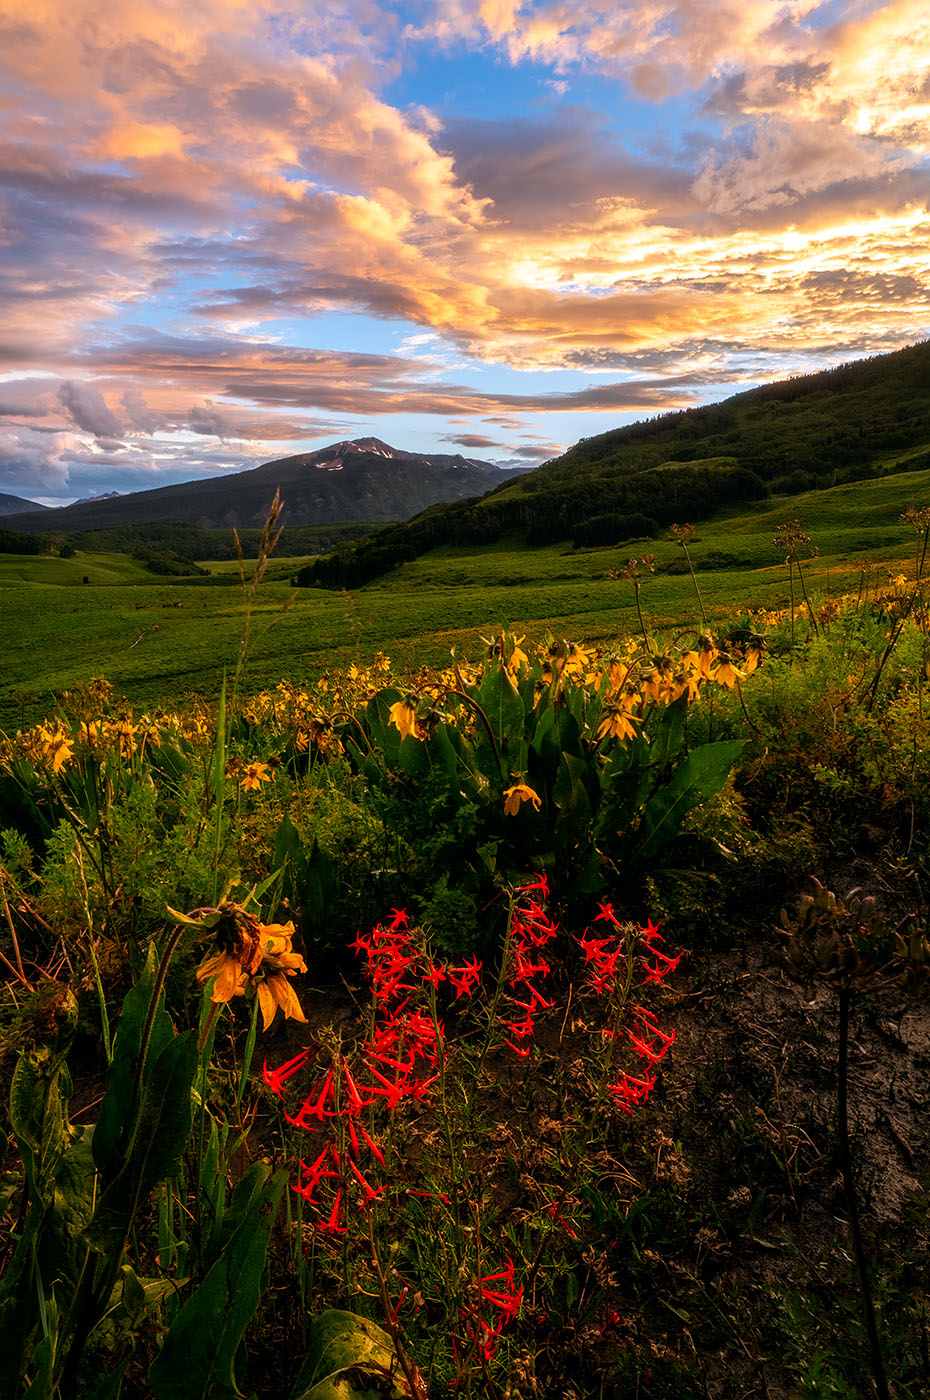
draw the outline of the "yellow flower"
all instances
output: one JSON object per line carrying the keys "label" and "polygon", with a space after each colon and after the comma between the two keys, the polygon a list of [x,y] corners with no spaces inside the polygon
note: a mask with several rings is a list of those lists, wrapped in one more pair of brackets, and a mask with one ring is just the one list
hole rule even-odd
{"label": "yellow flower", "polygon": [[504,791],[505,804],[504,809],[506,815],[516,815],[522,803],[530,801],[537,812],[541,807],[541,799],[533,789],[525,784],[519,783]]}
{"label": "yellow flower", "polygon": [[134,738],[137,727],[128,719],[124,719],[113,726],[111,730],[111,736],[116,739],[121,756],[125,758],[131,758],[134,747]]}
{"label": "yellow flower", "polygon": [[402,738],[412,735],[417,738],[416,710],[408,698],[397,702],[390,706],[389,713],[390,722],[399,730]]}
{"label": "yellow flower", "polygon": [[271,781],[272,777],[270,766],[265,763],[256,761],[247,766],[243,777],[240,782],[241,788],[245,791],[260,790],[262,783]]}
{"label": "yellow flower", "polygon": [[200,965],[195,973],[199,982],[205,983],[214,977],[211,999],[214,1003],[224,1003],[245,992],[250,982],[254,983],[265,1031],[271,1025],[278,1005],[284,1010],[285,1017],[303,1022],[306,1018],[288,978],[308,970],[304,958],[292,951],[293,923],[263,925],[240,905],[228,901],[215,909],[199,910],[198,917],[176,916],[186,922],[191,922],[211,930],[217,951]]}
{"label": "yellow flower", "polygon": [[635,725],[640,722],[632,713],[630,707],[620,702],[608,702],[605,708],[605,714],[596,731],[598,740],[608,736],[623,740],[635,737],[636,733]]}
{"label": "yellow flower", "polygon": [[73,757],[73,742],[70,734],[60,726],[50,729],[43,726],[38,731],[38,748],[41,759],[48,764],[54,773],[58,774]]}
{"label": "yellow flower", "polygon": [[755,646],[750,646],[746,654],[743,664],[743,671],[746,676],[750,675],[755,670],[762,660],[763,653],[761,647]]}
{"label": "yellow flower", "polygon": [[290,949],[294,931],[293,922],[285,925],[260,925],[261,933],[262,965],[267,969],[262,980],[257,981],[256,990],[263,1019],[263,1030],[267,1030],[274,1018],[276,1008],[280,1006],[286,1018],[304,1022],[306,1018],[293,988],[287,979],[297,972],[307,972],[307,967],[303,957]]}
{"label": "yellow flower", "polygon": [[713,677],[718,683],[726,688],[733,689],[738,680],[742,678],[742,674],[725,655],[721,653],[721,659],[716,669],[713,673]]}

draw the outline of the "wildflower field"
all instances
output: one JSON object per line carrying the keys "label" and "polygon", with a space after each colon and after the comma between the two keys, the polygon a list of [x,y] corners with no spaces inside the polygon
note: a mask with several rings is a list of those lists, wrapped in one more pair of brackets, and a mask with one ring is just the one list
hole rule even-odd
{"label": "wildflower field", "polygon": [[930,649],[925,592],[927,512],[903,520],[900,569],[834,598],[810,590],[808,536],[796,520],[776,535],[794,605],[776,611],[708,610],[684,526],[675,535],[693,597],[693,626],[661,633],[650,614],[653,555],[625,561],[611,582],[627,606],[628,634],[585,641],[476,627],[471,655],[414,667],[383,653],[255,690],[248,683],[254,588],[238,658],[213,700],[133,707],[100,675],[72,685],[40,716],[9,723],[0,741],[0,1073],[1,1079],[0,1394],[38,1397],[287,1397],[303,1400],[388,1396],[926,1396],[930,1339],[927,1090],[930,855]]}

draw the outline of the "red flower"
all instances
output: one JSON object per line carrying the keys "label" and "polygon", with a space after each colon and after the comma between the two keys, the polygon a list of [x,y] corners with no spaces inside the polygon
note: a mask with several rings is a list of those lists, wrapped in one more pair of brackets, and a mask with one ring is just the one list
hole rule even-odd
{"label": "red flower", "polygon": [[456,1000],[463,995],[470,995],[479,980],[482,963],[473,955],[471,962],[456,968],[451,967],[447,968],[447,978],[456,989]]}
{"label": "red flower", "polygon": [[635,1106],[645,1101],[655,1084],[655,1077],[647,1074],[641,1079],[625,1074],[617,1084],[609,1086],[609,1091],[613,1096],[618,1106],[624,1111],[631,1115]]}
{"label": "red flower", "polygon": [[422,974],[425,981],[429,982],[434,988],[438,987],[440,981],[445,980],[445,970],[441,964],[435,965],[429,962],[427,970]]}
{"label": "red flower", "polygon": [[278,1098],[283,1098],[282,1088],[285,1082],[301,1069],[311,1055],[313,1047],[308,1047],[286,1062],[275,1070],[268,1070],[267,1061],[263,1062],[262,1078],[264,1082]]}
{"label": "red flower", "polygon": [[518,893],[540,890],[544,899],[549,897],[549,892],[546,873],[536,874],[534,881],[526,885],[516,888]]}

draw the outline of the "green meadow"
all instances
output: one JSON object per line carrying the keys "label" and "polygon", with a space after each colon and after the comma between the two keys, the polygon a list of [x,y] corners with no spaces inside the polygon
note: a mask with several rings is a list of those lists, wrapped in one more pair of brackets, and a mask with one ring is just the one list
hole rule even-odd
{"label": "green meadow", "polygon": [[[650,627],[678,629],[694,625],[700,614],[682,553],[673,539],[628,541],[614,548],[578,550],[564,544],[530,549],[517,536],[479,548],[440,547],[349,594],[290,586],[301,559],[274,560],[253,604],[245,685],[261,689],[285,677],[296,683],[315,679],[328,668],[387,652],[400,664],[439,664],[450,656],[478,657],[487,628],[505,621],[534,639],[552,633],[593,643],[637,629],[632,583],[608,576],[632,557],[655,555],[655,573],[643,577],[642,598]],[[8,619],[0,723],[6,726],[38,717],[61,691],[102,675],[139,707],[174,704],[191,695],[216,696],[224,672],[236,669],[247,609],[235,562],[213,563],[209,577],[165,581],[129,555],[78,553],[73,558],[0,556],[0,608]],[[799,516],[820,553],[805,566],[809,587],[822,598],[886,583],[913,555],[913,535],[898,520],[903,510],[928,499],[930,472],[919,472],[766,501],[700,525],[690,550],[706,610],[717,618],[751,609],[778,609],[788,605],[788,573],[772,540],[781,523]]]}
{"label": "green meadow", "polygon": [[167,579],[120,553],[1,558],[4,635],[0,776],[0,1393],[58,1400],[375,1400],[681,1397],[925,1400],[930,1209],[925,1057],[930,1029],[930,635],[926,594],[929,472],[765,502],[676,538],[630,540],[612,549],[530,548],[516,535],[476,550],[444,545],[348,593],[293,586],[298,559],[211,564],[209,574]]}

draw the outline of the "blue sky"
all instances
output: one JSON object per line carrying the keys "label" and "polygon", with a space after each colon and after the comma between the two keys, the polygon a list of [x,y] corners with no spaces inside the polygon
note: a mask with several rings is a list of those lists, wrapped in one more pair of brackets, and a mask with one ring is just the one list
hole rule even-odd
{"label": "blue sky", "polygon": [[420,0],[410,3],[209,0],[100,6],[97,0],[35,0],[28,10],[0,0],[0,63],[4,68],[0,265],[5,362],[0,368],[0,491],[48,503],[226,473],[346,437],[376,435],[402,448],[463,453],[524,467],[615,424],[726,396],[753,384],[895,348],[930,335],[930,13],[922,0],[817,4],[771,0],[573,0],[572,5],[492,0]]}

